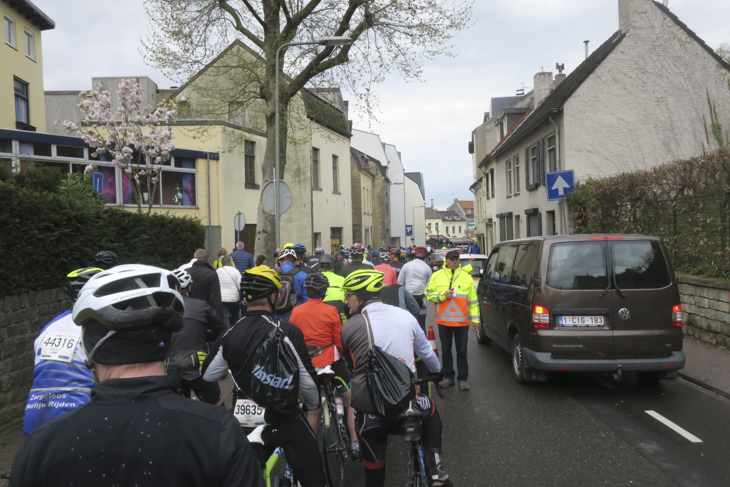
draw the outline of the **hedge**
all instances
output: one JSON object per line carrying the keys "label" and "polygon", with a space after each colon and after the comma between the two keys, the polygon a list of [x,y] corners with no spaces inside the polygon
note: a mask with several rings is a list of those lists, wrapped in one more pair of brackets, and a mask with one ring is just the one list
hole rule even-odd
{"label": "hedge", "polygon": [[120,263],[143,263],[171,269],[191,260],[195,250],[204,246],[205,229],[197,219],[158,214],[140,214],[98,205],[76,204],[59,194],[27,190],[12,184],[0,182],[0,251],[6,261],[0,268],[0,295],[11,295],[29,291],[43,290],[63,286],[70,271],[93,264],[93,255],[102,250],[111,250],[118,255]]}
{"label": "hedge", "polygon": [[589,180],[577,186],[567,201],[573,212],[574,229],[576,233],[631,233],[661,236],[670,253],[675,269],[684,273],[730,278],[730,154],[722,150],[716,153],[663,165],[649,170],[626,173],[606,178]]}

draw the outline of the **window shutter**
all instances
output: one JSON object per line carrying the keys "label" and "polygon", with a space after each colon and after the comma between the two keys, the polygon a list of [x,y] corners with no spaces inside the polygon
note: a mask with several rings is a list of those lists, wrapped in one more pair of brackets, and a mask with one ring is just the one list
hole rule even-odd
{"label": "window shutter", "polygon": [[529,148],[526,148],[525,151],[525,188],[529,190],[530,180],[530,175],[532,170],[531,165],[530,155]]}
{"label": "window shutter", "polygon": [[543,234],[542,227],[542,214],[540,213],[537,214],[538,222],[538,231],[537,235],[540,236],[544,235]]}
{"label": "window shutter", "polygon": [[541,138],[538,142],[538,159],[540,179],[537,185],[545,185],[545,140]]}

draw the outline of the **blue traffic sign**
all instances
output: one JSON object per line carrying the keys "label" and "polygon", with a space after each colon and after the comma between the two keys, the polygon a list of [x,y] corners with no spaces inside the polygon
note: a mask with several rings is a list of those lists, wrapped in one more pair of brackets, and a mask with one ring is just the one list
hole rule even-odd
{"label": "blue traffic sign", "polygon": [[413,225],[406,225],[406,236],[413,236]]}
{"label": "blue traffic sign", "polygon": [[98,172],[94,172],[93,174],[92,183],[93,181],[94,192],[101,194],[103,190],[103,174]]}
{"label": "blue traffic sign", "polygon": [[573,169],[546,174],[545,176],[546,180],[547,196],[548,201],[564,200],[569,193],[572,192],[575,187],[575,177]]}

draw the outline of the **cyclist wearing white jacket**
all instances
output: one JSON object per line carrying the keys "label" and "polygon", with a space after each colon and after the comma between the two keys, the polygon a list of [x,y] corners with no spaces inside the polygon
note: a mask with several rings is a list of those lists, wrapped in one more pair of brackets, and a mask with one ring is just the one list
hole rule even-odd
{"label": "cyclist wearing white jacket", "polygon": [[223,309],[223,321],[231,326],[239,319],[240,305],[240,290],[241,272],[233,266],[233,259],[229,254],[221,258],[221,266],[216,271],[220,284]]}

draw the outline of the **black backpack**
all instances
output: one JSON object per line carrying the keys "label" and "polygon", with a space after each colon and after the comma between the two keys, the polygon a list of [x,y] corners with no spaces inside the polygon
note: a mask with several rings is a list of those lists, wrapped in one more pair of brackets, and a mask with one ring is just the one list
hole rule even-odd
{"label": "black backpack", "polygon": [[282,286],[277,299],[276,304],[275,314],[284,314],[292,310],[296,304],[297,300],[297,296],[294,287],[293,277],[301,270],[295,267],[293,269],[286,273],[277,270],[281,281]]}

